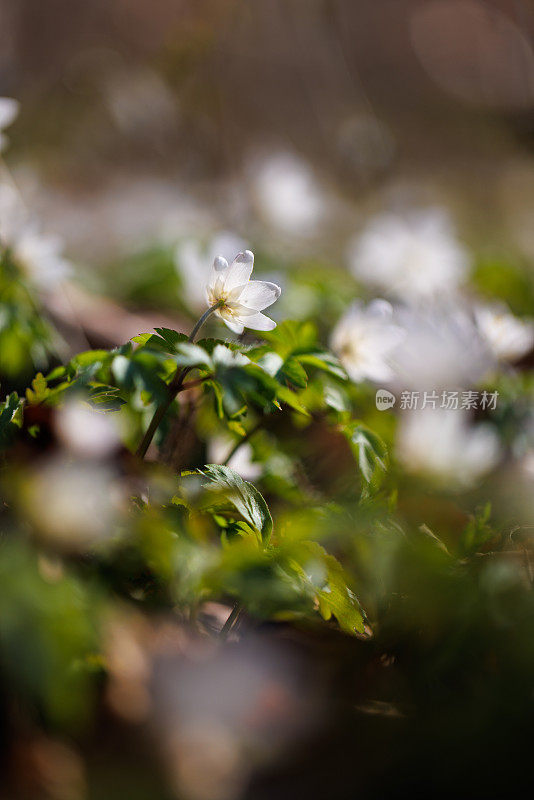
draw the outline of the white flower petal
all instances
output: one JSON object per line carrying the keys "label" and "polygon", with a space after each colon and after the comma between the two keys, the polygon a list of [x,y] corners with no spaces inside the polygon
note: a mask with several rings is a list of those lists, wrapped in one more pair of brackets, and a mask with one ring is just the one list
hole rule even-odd
{"label": "white flower petal", "polygon": [[259,311],[271,305],[281,296],[281,288],[272,282],[259,281],[249,281],[245,286],[239,297],[240,303],[248,308]]}
{"label": "white flower petal", "polygon": [[259,312],[254,314],[241,316],[242,321],[246,327],[255,330],[261,330],[265,331],[272,330],[276,327],[276,323],[268,317]]}
{"label": "white flower petal", "polygon": [[233,317],[224,313],[224,309],[221,314],[219,311],[219,315],[224,322],[230,330],[237,334],[242,334],[244,330],[244,324]]}
{"label": "white flower petal", "polygon": [[253,269],[254,257],[251,251],[247,250],[238,254],[230,266],[229,270],[225,275],[225,291],[229,292],[236,287],[244,285],[249,281]]}

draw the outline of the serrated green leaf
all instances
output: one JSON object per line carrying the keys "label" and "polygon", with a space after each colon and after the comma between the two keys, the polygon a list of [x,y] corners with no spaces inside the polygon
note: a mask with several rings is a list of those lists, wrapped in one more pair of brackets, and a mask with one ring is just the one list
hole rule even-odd
{"label": "serrated green leaf", "polygon": [[43,375],[39,372],[32,381],[31,388],[26,389],[26,398],[29,403],[33,405],[36,405],[44,401],[50,393],[47,382]]}
{"label": "serrated green leaf", "polygon": [[210,464],[205,466],[200,472],[209,480],[209,487],[223,493],[224,497],[232,504],[241,515],[259,534],[264,545],[268,542],[272,532],[273,524],[271,515],[266,502],[260,492],[250,483],[246,481],[236,472],[227,466]]}
{"label": "serrated green leaf", "polygon": [[0,405],[0,444],[5,445],[16,431],[16,429],[22,427],[22,414],[23,402],[15,391],[7,396],[5,400]]}
{"label": "serrated green leaf", "polygon": [[310,561],[301,565],[306,577],[313,587],[317,598],[321,615],[327,620],[333,615],[343,630],[351,634],[364,632],[364,614],[358,599],[350,587],[347,573],[337,559],[316,542],[310,541],[301,543],[310,557]]}

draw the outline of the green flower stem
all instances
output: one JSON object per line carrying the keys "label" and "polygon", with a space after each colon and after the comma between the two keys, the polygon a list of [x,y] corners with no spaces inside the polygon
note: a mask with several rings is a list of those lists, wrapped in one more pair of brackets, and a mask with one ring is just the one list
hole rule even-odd
{"label": "green flower stem", "polygon": [[[185,367],[176,372],[168,387],[168,397],[157,409],[141,442],[136,452],[137,457],[144,458],[148,449],[157,430],[170,406],[176,397],[184,387],[184,379],[192,367]],[[188,338],[188,342],[193,342],[199,330],[212,313],[222,306],[223,301],[219,301],[204,312],[197,322]]]}

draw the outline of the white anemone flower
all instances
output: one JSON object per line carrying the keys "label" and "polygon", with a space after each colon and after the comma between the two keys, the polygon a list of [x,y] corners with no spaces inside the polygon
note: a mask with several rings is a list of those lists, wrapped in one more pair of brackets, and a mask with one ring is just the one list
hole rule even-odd
{"label": "white anemone flower", "polygon": [[232,231],[220,231],[213,236],[204,248],[198,238],[189,237],[180,240],[176,246],[174,255],[175,267],[181,279],[185,299],[190,307],[195,310],[199,310],[203,308],[205,301],[205,282],[209,278],[210,266],[218,255],[222,255],[225,259],[230,259],[235,253],[246,250],[247,243]]}
{"label": "white anemone flower", "polygon": [[393,311],[391,305],[383,300],[374,300],[367,308],[357,301],[347,312],[338,323],[332,334],[331,345],[333,350],[339,357],[351,379],[356,382],[368,379],[376,382],[389,381],[394,377],[390,363],[390,358],[394,350],[402,340],[404,334],[401,328],[393,323]]}
{"label": "white anemone flower", "polygon": [[506,306],[497,304],[492,306],[480,306],[475,309],[475,317],[478,329],[497,359],[501,361],[516,361],[534,348],[534,321],[519,319],[510,313]]}
{"label": "white anemone flower", "polygon": [[0,97],[0,154],[7,144],[8,140],[3,133],[4,129],[10,126],[14,121],[18,115],[20,106],[18,101],[14,99],[5,97]]}
{"label": "white anemone flower", "polygon": [[352,240],[349,246],[348,259],[351,270],[356,278],[397,298],[411,302],[455,293],[465,278],[470,264],[469,254],[457,240],[450,220],[446,213],[438,208],[402,215],[386,212],[375,217],[361,235]]}
{"label": "white anemone flower", "polygon": [[276,323],[260,311],[270,306],[280,297],[281,289],[276,284],[264,281],[251,281],[250,277],[253,269],[254,257],[252,251],[246,250],[237,255],[231,265],[221,255],[215,258],[206,291],[207,302],[211,307],[221,303],[215,312],[231,330],[238,334],[243,333],[245,327],[256,330],[270,331],[276,327]]}
{"label": "white anemone flower", "polygon": [[494,467],[498,459],[500,450],[496,433],[486,424],[470,425],[467,412],[458,410],[435,409],[428,407],[421,410],[408,413],[401,419],[397,436],[397,456],[409,472],[425,474],[442,484],[452,488],[468,488]]}

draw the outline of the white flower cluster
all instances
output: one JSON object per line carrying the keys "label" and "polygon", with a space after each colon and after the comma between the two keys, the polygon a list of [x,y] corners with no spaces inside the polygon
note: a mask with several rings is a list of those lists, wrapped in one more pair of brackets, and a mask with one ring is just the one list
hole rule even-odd
{"label": "white flower cluster", "polygon": [[[38,224],[28,211],[5,171],[0,177],[0,248],[9,254],[10,261],[20,270],[22,276],[39,291],[47,292],[53,290],[71,274],[71,266],[62,255],[62,241],[57,237],[44,234],[40,231]],[[18,114],[19,107],[18,102],[9,98],[0,98],[0,153],[7,142],[2,130],[12,123]]]}
{"label": "white flower cluster", "polygon": [[[461,389],[469,389],[500,366],[513,364],[534,349],[534,320],[516,318],[505,305],[487,305],[473,301],[461,292],[470,267],[469,252],[456,240],[452,226],[444,211],[431,209],[402,216],[389,213],[379,215],[349,247],[349,264],[354,275],[374,290],[380,290],[391,300],[374,300],[367,306],[357,301],[339,322],[332,336],[332,345],[353,381],[370,380],[413,395],[431,386],[438,392],[447,390],[463,397]],[[493,431],[469,426],[468,409],[464,403],[452,416],[449,408],[426,408],[424,413],[401,415],[398,443],[399,458],[410,469],[422,469],[434,475],[439,472],[451,482],[466,486],[494,465],[498,448]]]}
{"label": "white flower cluster", "polygon": [[470,261],[467,251],[456,241],[451,223],[443,211],[432,209],[402,217],[387,213],[375,218],[359,239],[350,245],[349,259],[353,274],[373,288],[378,288],[398,302],[394,307],[383,300],[372,302],[367,308],[357,302],[340,322],[332,337],[332,344],[353,380],[393,381],[414,389],[430,385],[439,387],[464,386],[475,383],[499,363],[517,361],[534,348],[534,321],[518,319],[503,305],[470,304],[459,292],[467,275]]}

